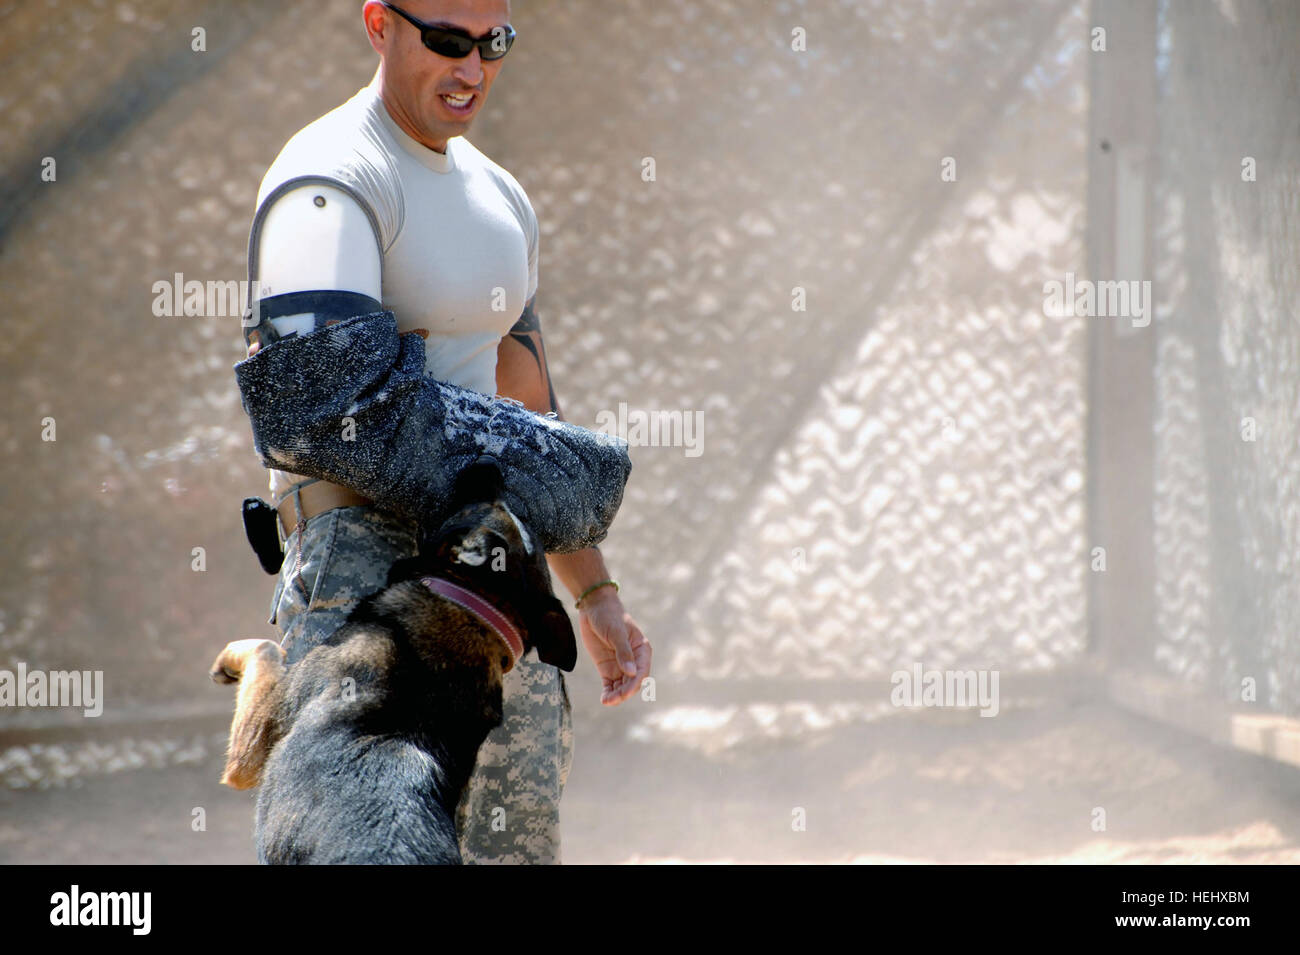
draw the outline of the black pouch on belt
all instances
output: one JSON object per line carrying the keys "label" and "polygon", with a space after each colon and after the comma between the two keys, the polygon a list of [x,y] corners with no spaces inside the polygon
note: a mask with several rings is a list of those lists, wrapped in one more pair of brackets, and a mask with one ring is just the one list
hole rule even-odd
{"label": "black pouch on belt", "polygon": [[248,541],[258,558],[263,570],[269,574],[276,574],[280,571],[283,559],[279,536],[277,511],[261,498],[245,498],[242,504],[243,523]]}

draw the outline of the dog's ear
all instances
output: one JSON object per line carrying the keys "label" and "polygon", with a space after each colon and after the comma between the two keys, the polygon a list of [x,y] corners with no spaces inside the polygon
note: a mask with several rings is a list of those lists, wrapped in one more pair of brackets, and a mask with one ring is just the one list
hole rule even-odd
{"label": "dog's ear", "polygon": [[451,514],[470,504],[494,501],[500,497],[504,487],[504,479],[500,465],[494,457],[485,454],[480,456],[459,474],[454,487]]}
{"label": "dog's ear", "polygon": [[427,563],[427,557],[418,556],[397,559],[390,567],[388,571],[386,586],[391,586],[402,581],[416,577],[425,563]]}
{"label": "dog's ear", "polygon": [[571,622],[562,604],[555,596],[548,594],[539,599],[538,609],[530,616],[528,633],[530,641],[537,651],[540,660],[567,672],[573,671],[577,658],[576,638]]}

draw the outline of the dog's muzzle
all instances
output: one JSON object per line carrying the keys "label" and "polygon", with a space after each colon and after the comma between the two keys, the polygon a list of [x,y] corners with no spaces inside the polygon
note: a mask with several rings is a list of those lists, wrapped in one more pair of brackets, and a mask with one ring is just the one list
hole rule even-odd
{"label": "dog's muzzle", "polygon": [[517,629],[493,606],[473,592],[446,579],[429,576],[420,578],[421,582],[431,591],[460,606],[475,615],[505,643],[511,654],[511,665],[503,672],[509,672],[523,655],[524,649],[522,638]]}

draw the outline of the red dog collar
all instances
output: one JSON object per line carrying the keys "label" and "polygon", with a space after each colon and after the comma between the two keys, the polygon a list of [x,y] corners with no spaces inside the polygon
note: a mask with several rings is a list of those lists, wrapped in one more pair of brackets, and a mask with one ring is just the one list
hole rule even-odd
{"label": "red dog collar", "polygon": [[433,592],[471,612],[499,636],[511,651],[511,665],[506,672],[513,667],[524,652],[523,642],[517,629],[496,609],[476,594],[446,579],[434,577],[422,577],[421,582]]}

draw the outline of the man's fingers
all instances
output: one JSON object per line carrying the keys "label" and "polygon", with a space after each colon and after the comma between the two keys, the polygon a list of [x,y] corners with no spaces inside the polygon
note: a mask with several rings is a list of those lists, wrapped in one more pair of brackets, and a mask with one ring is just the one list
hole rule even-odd
{"label": "man's fingers", "polygon": [[602,678],[601,702],[605,705],[617,705],[632,696],[650,672],[652,653],[649,643],[630,615],[623,611],[619,613],[605,614],[593,613],[583,619],[584,639],[593,640],[602,647],[604,659],[597,662]]}
{"label": "man's fingers", "polygon": [[609,628],[605,635],[607,641],[613,650],[620,670],[629,677],[636,675],[637,671],[636,659],[629,642],[628,620],[616,618],[610,622]]}
{"label": "man's fingers", "polygon": [[649,643],[642,638],[636,649],[637,670],[635,674],[611,679],[607,678],[603,682],[603,690],[601,702],[606,705],[617,705],[632,697],[649,674],[652,656],[652,650]]}
{"label": "man's fingers", "polygon": [[620,679],[606,682],[603,690],[601,702],[606,705],[617,705],[629,698],[635,691],[635,681],[630,677],[625,677]]}
{"label": "man's fingers", "polygon": [[642,637],[642,641],[638,647],[636,652],[638,667],[637,674],[639,678],[644,679],[650,675],[653,651],[650,643]]}
{"label": "man's fingers", "polygon": [[637,672],[637,666],[635,657],[628,643],[626,633],[622,632],[615,644],[617,658],[621,671],[629,677],[635,676]]}
{"label": "man's fingers", "polygon": [[631,695],[635,690],[637,683],[635,676],[623,675],[612,675],[604,679],[603,684],[604,692],[602,696],[602,702],[612,705],[620,703]]}
{"label": "man's fingers", "polygon": [[649,674],[651,668],[652,652],[651,645],[637,625],[629,617],[627,621],[629,629],[629,643],[634,649],[634,657],[636,668],[633,673],[638,684]]}

